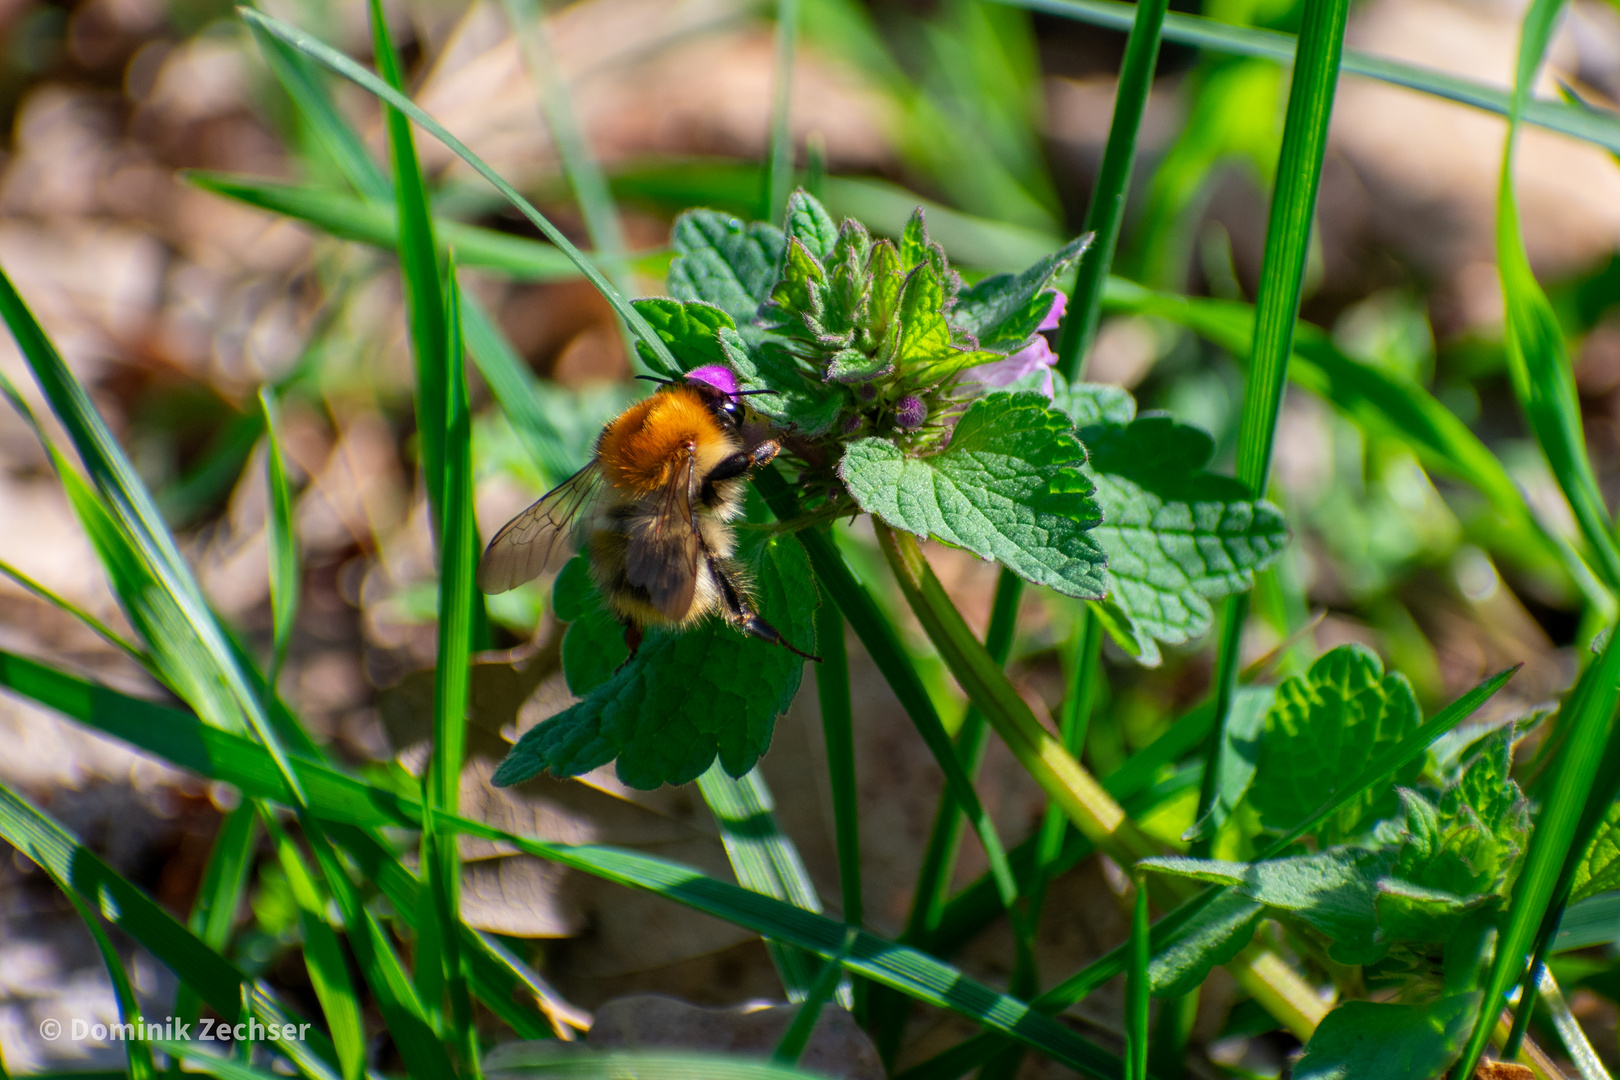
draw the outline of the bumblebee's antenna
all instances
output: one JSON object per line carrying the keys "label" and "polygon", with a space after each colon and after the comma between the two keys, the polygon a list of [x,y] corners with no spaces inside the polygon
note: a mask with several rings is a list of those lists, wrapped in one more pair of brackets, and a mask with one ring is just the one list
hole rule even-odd
{"label": "bumblebee's antenna", "polygon": [[744,390],[734,391],[731,396],[736,397],[770,394],[774,394],[779,392],[772,389],[766,388],[767,389]]}
{"label": "bumblebee's antenna", "polygon": [[634,379],[654,382],[663,385],[672,385],[674,380],[651,375],[637,375]]}

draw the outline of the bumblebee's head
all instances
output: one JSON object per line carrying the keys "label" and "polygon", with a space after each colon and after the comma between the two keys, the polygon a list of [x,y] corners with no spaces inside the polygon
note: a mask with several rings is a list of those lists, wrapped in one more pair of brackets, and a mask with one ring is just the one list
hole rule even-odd
{"label": "bumblebee's head", "polygon": [[744,413],[737,377],[731,369],[721,364],[712,364],[699,367],[687,373],[679,384],[699,393],[717,420],[731,428],[740,427]]}

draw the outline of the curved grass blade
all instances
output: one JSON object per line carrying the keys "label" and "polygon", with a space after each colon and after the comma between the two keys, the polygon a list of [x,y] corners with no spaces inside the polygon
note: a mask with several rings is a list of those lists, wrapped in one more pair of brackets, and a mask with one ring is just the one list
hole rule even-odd
{"label": "curved grass blade", "polygon": [[[230,1023],[243,1019],[244,1007],[264,1024],[294,1022],[301,1019],[286,1010],[267,988],[252,981],[73,837],[55,821],[4,785],[0,785],[0,835],[63,886],[97,909],[173,971],[182,972],[211,1008]],[[284,1043],[281,1050],[306,1076],[327,1080],[343,1080],[333,1065],[332,1046],[316,1028],[299,1041]],[[266,750],[238,736],[228,736],[263,759]]]}
{"label": "curved grass blade", "polygon": [[[190,169],[179,174],[182,180],[200,189],[307,224],[327,235],[397,252],[400,225],[390,192],[384,201],[366,201],[334,191],[240,175]],[[435,216],[430,223],[439,259],[453,246],[460,265],[496,271],[518,281],[545,282],[578,279],[579,271],[562,253],[549,244]]]}
{"label": "curved grass blade", "polygon": [[844,962],[858,937],[858,928],[851,927],[846,932],[843,945],[836,955],[828,959],[772,1054],[772,1061],[789,1066],[797,1063],[804,1051],[813,1032],[823,1007],[832,998],[840,983]]}
{"label": "curved grass blade", "polygon": [[1149,993],[1148,966],[1150,959],[1149,922],[1146,884],[1139,880],[1137,884],[1130,935],[1128,943],[1129,959],[1126,976],[1125,1031],[1126,1057],[1126,1076],[1132,1080],[1148,1080],[1147,1066],[1149,1042]]}
{"label": "curved grass blade", "polygon": [[852,708],[844,617],[835,604],[824,603],[817,608],[817,647],[822,659],[815,672],[828,763],[844,922],[859,927],[865,919],[861,882],[858,792],[856,773]]}
{"label": "curved grass blade", "polygon": [[58,885],[76,910],[93,938],[107,969],[113,988],[121,1024],[130,1030],[121,1036],[125,1046],[129,1080],[153,1080],[155,1069],[150,1047],[144,1034],[145,1024],[127,970],[93,910],[65,882],[57,881]]}
{"label": "curved grass blade", "polygon": [[250,9],[238,8],[242,18],[260,26],[298,50],[376,96],[409,117],[464,160],[510,202],[579,268],[656,358],[660,373],[673,378],[681,369],[665,343],[584,254],[536,208],[464,144],[408,98],[336,50],[271,17]]}
{"label": "curved grass blade", "polygon": [[1058,349],[1056,368],[1072,382],[1078,380],[1098,325],[1101,299],[1118,241],[1136,153],[1137,137],[1152,86],[1168,0],[1143,0],[1137,4],[1121,66],[1109,134],[1082,232],[1094,232],[1096,238],[1081,255]]}
{"label": "curved grass blade", "polygon": [[819,1076],[785,1064],[717,1054],[663,1050],[618,1050],[603,1052],[572,1052],[568,1048],[551,1043],[505,1045],[491,1057],[496,1064],[490,1075],[505,1080],[523,1080],[549,1078],[560,1080],[691,1080],[822,1080]]}
{"label": "curved grass blade", "polygon": [[272,72],[292,99],[296,107],[326,148],[339,170],[355,190],[367,201],[384,203],[392,200],[393,191],[386,177],[319,81],[314,67],[307,58],[251,22],[250,28]]}
{"label": "curved grass blade", "polygon": [[107,642],[117,648],[143,668],[156,675],[151,656],[134,643],[124,637],[90,612],[38,582],[10,564],[0,561],[0,573],[35,596],[72,616]]}
{"label": "curved grass blade", "polygon": [[[1396,85],[1504,116],[1510,112],[1511,95],[1500,88],[1443,72],[1352,50],[1345,50],[1341,71]],[[1228,24],[1204,17],[1172,12],[1165,17],[1164,40],[1231,55],[1269,58],[1288,66],[1294,62],[1297,42],[1292,34]],[[1620,152],[1620,118],[1611,112],[1534,98],[1526,103],[1521,116],[1527,122]],[[993,0],[1127,32],[1133,24],[1135,5],[1117,0]]]}
{"label": "curved grass blade", "polygon": [[[184,712],[133,698],[17,656],[0,652],[0,684],[199,774],[238,786],[246,795],[287,802],[286,783],[268,760],[266,751],[248,739],[209,727]],[[646,890],[716,917],[826,956],[836,955],[849,928],[835,920],[707,876],[692,868],[638,853],[591,845],[571,846],[537,841],[464,819],[446,818],[441,824],[467,835],[512,845],[525,852],[630,887]],[[928,1004],[958,1012],[1090,1076],[1119,1080],[1119,1060],[1014,999],[994,991],[923,952],[861,932],[849,956],[848,969]],[[341,838],[347,825],[420,827],[423,811],[417,802],[361,782],[320,763],[301,759],[294,763],[317,814]],[[385,863],[361,859],[361,871],[381,885],[391,868]],[[23,847],[7,824],[5,791],[0,787],[0,835]],[[401,892],[395,901],[404,918],[412,898]],[[359,913],[343,907],[351,928],[360,924]],[[142,897],[146,907],[179,926]]]}
{"label": "curved grass blade", "polygon": [[271,509],[267,517],[273,635],[273,655],[267,683],[274,686],[285,659],[296,619],[300,588],[300,554],[293,518],[292,496],[282,456],[276,404],[269,387],[261,387],[259,397],[266,433],[266,467]]}
{"label": "curved grass blade", "polygon": [[612,193],[579,125],[568,86],[560,76],[550,46],[542,14],[535,0],[503,0],[503,6],[516,36],[530,75],[540,86],[539,100],[557,153],[582,214],[587,232],[597,255],[606,263],[608,274],[622,294],[629,292],[625,261],[626,245]]}

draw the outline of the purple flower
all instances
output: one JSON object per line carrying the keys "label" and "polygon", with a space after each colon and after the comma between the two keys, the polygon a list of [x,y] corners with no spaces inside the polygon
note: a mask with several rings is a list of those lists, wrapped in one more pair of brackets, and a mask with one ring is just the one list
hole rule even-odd
{"label": "purple flower", "polygon": [[920,426],[927,419],[927,408],[924,402],[918,397],[914,395],[906,395],[897,401],[895,420],[896,425],[903,430],[911,430]]}
{"label": "purple flower", "polygon": [[733,396],[738,393],[739,385],[736,375],[729,367],[721,364],[711,364],[698,367],[687,373],[685,377],[688,381],[702,382],[711,386],[725,394]]}
{"label": "purple flower", "polygon": [[[1038,333],[1031,344],[1005,358],[968,369],[961,385],[979,387],[981,393],[992,389],[1006,386],[1039,372],[1042,376],[1041,392],[1050,399],[1053,395],[1052,368],[1057,360],[1045,337]],[[1057,329],[1066,310],[1066,297],[1060,292],[1053,291],[1051,308],[1039,326],[1038,331]]]}
{"label": "purple flower", "polygon": [[1064,293],[1054,290],[1051,294],[1053,299],[1049,312],[1038,327],[1039,331],[1055,330],[1059,328],[1066,311],[1067,298]]}

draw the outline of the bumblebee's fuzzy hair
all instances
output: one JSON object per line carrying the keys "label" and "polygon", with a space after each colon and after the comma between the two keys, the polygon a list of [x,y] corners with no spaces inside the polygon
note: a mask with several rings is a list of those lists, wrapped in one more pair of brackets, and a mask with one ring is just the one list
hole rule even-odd
{"label": "bumblebee's fuzzy hair", "polygon": [[625,494],[645,495],[662,489],[670,479],[671,471],[686,460],[685,447],[689,444],[694,448],[697,475],[702,476],[741,447],[736,437],[722,427],[702,395],[697,391],[677,384],[668,386],[626,410],[605,428],[597,443],[597,453],[608,483]]}

